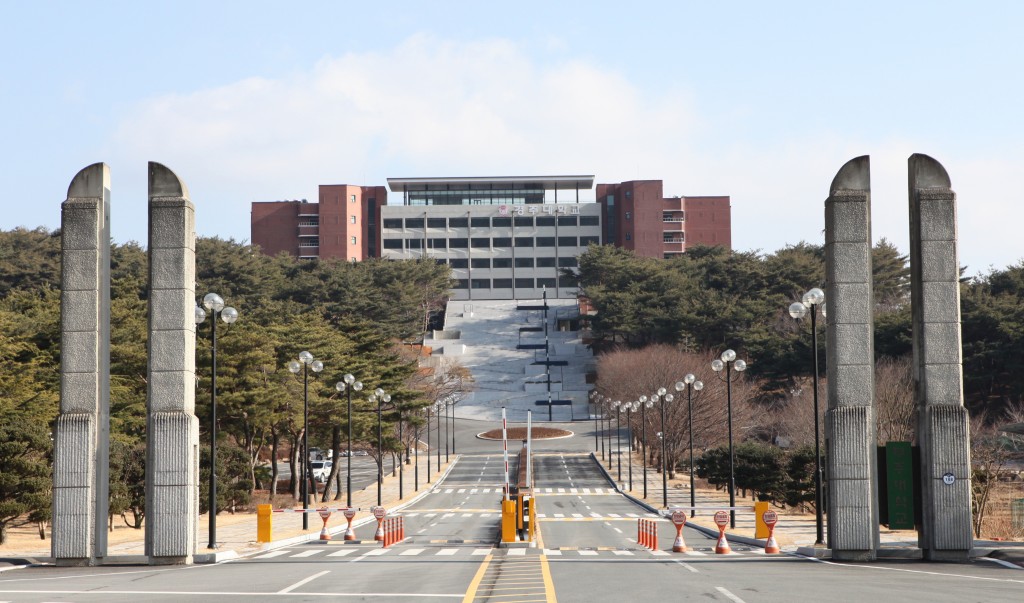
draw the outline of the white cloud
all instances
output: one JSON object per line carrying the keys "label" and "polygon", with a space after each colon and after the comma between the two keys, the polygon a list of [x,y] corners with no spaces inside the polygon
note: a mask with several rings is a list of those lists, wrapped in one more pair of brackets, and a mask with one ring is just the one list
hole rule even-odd
{"label": "white cloud", "polygon": [[[796,131],[789,140],[764,142],[747,133],[709,124],[694,108],[701,91],[668,84],[662,89],[641,89],[624,74],[578,59],[546,64],[533,60],[525,48],[503,39],[454,42],[423,35],[410,37],[389,52],[355,53],[323,58],[308,71],[280,79],[252,78],[205,90],[150,99],[135,106],[121,123],[110,144],[117,201],[118,165],[124,166],[127,181],[144,183],[145,159],[163,162],[186,181],[196,203],[198,232],[247,239],[250,201],[315,197],[318,183],[384,184],[387,177],[591,173],[604,183],[633,179],[664,179],[666,195],[724,194],[733,196],[734,248],[770,251],[801,240],[822,242],[823,202],[833,175],[850,157],[872,154],[874,234],[907,249],[906,156],[915,151],[929,152],[946,165],[961,199],[961,258],[975,270],[991,263],[1004,265],[1015,260],[1013,220],[989,220],[1000,211],[1000,190],[993,184],[1022,166],[921,148],[911,140],[869,140],[836,132]],[[128,236],[117,236],[121,210],[115,206],[115,239],[140,238],[145,224],[144,203],[131,202],[122,209],[129,223],[142,225]]]}

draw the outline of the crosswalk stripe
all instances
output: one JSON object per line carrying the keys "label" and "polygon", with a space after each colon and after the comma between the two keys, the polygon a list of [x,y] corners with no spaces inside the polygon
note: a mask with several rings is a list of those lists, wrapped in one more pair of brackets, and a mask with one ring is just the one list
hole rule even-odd
{"label": "crosswalk stripe", "polygon": [[566,515],[559,513],[557,513],[553,515],[555,518],[564,518],[565,516]]}
{"label": "crosswalk stripe", "polygon": [[292,551],[288,550],[276,550],[254,558],[257,559],[267,559],[276,557],[284,555]]}
{"label": "crosswalk stripe", "polygon": [[462,488],[457,490],[457,493],[465,493],[466,489],[464,488]]}
{"label": "crosswalk stripe", "polygon": [[472,513],[464,513],[460,515],[464,518],[474,517],[474,514]]}
{"label": "crosswalk stripe", "polygon": [[685,554],[693,556],[706,556],[706,554],[702,552],[698,551],[689,550],[685,552]]}
{"label": "crosswalk stripe", "polygon": [[447,518],[453,517],[456,514],[452,513],[447,513],[443,515],[442,514],[442,519]]}
{"label": "crosswalk stripe", "polygon": [[550,556],[561,556],[563,551],[559,550],[558,550],[544,549],[544,554]]}
{"label": "crosswalk stripe", "polygon": [[401,556],[411,556],[418,555],[426,550],[422,548],[414,548],[410,549],[407,549],[398,554]]}
{"label": "crosswalk stripe", "polygon": [[526,548],[519,548],[517,549],[508,549],[507,554],[509,556],[525,556],[526,552]]}
{"label": "crosswalk stripe", "polygon": [[582,556],[594,556],[598,555],[598,551],[585,550],[581,550],[577,553]]}
{"label": "crosswalk stripe", "polygon": [[619,556],[632,556],[635,554],[631,551],[620,550],[616,550],[612,553]]}
{"label": "crosswalk stripe", "polygon": [[608,513],[608,517],[616,518],[620,518],[621,517],[619,514],[613,513]]}
{"label": "crosswalk stripe", "polygon": [[582,518],[583,516],[583,514],[578,513],[574,513],[573,512],[572,517],[577,518]]}
{"label": "crosswalk stripe", "polygon": [[381,548],[379,549],[372,549],[365,553],[366,556],[378,556],[383,555],[393,550],[389,548]]}
{"label": "crosswalk stripe", "polygon": [[310,557],[319,553],[323,552],[323,549],[314,549],[310,550],[303,551],[290,556],[296,558],[301,558]]}
{"label": "crosswalk stripe", "polygon": [[578,489],[576,488],[570,488],[570,493],[576,494],[577,492],[578,494]]}
{"label": "crosswalk stripe", "polygon": [[415,513],[404,513],[403,515],[406,517],[415,517],[419,515],[419,513]]}
{"label": "crosswalk stripe", "polygon": [[670,554],[665,551],[657,550],[651,552],[652,555],[661,556],[666,556]]}
{"label": "crosswalk stripe", "polygon": [[449,494],[453,492],[455,490],[450,488],[448,489],[446,489],[444,493],[447,494]]}
{"label": "crosswalk stripe", "polygon": [[477,548],[472,551],[471,555],[480,556],[489,554],[493,550],[490,548]]}
{"label": "crosswalk stripe", "polygon": [[346,548],[348,549],[343,549],[333,552],[328,555],[330,557],[341,557],[346,556],[356,551],[356,549],[352,548]]}
{"label": "crosswalk stripe", "polygon": [[626,513],[627,517],[634,518],[639,518],[639,515],[635,513]]}
{"label": "crosswalk stripe", "polygon": [[451,548],[449,549],[440,549],[436,554],[436,556],[451,556],[457,553],[459,549]]}

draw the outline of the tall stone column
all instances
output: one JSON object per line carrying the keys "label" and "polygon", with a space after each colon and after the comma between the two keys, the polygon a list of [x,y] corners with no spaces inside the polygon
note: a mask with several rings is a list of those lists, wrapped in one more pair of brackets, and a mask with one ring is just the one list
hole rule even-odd
{"label": "tall stone column", "polygon": [[195,296],[195,241],[194,208],[185,185],[173,172],[161,164],[149,162],[149,312],[147,425],[146,488],[146,552],[150,564],[191,564],[196,549],[198,513],[198,420],[195,414]]}
{"label": "tall stone column", "polygon": [[58,565],[93,565],[106,556],[109,486],[110,223],[110,177],[108,165],[96,163],[81,170],[73,179],[62,207],[61,250],[61,380],[60,407],[55,429],[52,510],[53,523],[51,552]]}
{"label": "tall stone column", "polygon": [[917,418],[917,432],[922,464],[922,522],[919,533],[919,544],[926,560],[967,560],[973,545],[971,525],[971,473],[968,414],[963,404],[959,274],[955,193],[951,189],[948,174],[940,163],[926,155],[914,154],[908,160],[910,219],[910,247],[913,342],[913,372]]}
{"label": "tall stone column", "polygon": [[870,203],[870,169],[868,156],[861,156],[847,162],[834,177],[825,206],[825,251],[826,255],[828,410],[826,416],[826,445],[828,453],[828,542],[835,560],[874,560],[879,543],[876,468],[876,438],[874,398],[873,316]]}

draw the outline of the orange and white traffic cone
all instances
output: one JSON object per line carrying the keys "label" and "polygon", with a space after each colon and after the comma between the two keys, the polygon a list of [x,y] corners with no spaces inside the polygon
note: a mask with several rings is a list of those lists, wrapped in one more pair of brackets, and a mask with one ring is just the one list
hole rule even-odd
{"label": "orange and white traffic cone", "polygon": [[375,541],[384,541],[383,519],[380,520],[378,520],[378,524],[377,529],[374,536]]}
{"label": "orange and white traffic cone", "polygon": [[727,541],[724,528],[720,529],[720,535],[718,540],[716,544],[715,553],[718,554],[731,554],[732,552],[728,542]]}
{"label": "orange and white traffic cone", "polygon": [[769,555],[773,555],[777,553],[781,553],[783,551],[778,548],[778,543],[775,542],[775,525],[768,527],[768,542],[765,543],[765,553]]}
{"label": "orange and white traffic cone", "polygon": [[677,526],[677,534],[673,544],[672,551],[675,552],[687,552],[687,547],[682,536],[682,525]]}

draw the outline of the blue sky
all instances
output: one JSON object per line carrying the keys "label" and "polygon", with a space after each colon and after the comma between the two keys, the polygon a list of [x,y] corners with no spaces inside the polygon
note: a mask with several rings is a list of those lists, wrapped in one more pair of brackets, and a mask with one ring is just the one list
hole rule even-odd
{"label": "blue sky", "polygon": [[190,2],[0,2],[8,32],[0,41],[1,176],[7,188],[0,228],[57,226],[69,182],[82,167],[102,160],[112,167],[113,239],[146,241],[146,163],[157,160],[174,170],[191,190],[200,235],[248,240],[250,202],[317,197],[317,184],[384,184],[387,177],[594,174],[599,182],[662,178],[666,195],[731,195],[734,249],[769,252],[800,241],[823,242],[823,202],[834,174],[850,157],[872,155],[873,237],[889,239],[907,252],[906,159],[914,151],[931,155],[946,166],[959,200],[961,262],[971,274],[1015,264],[1024,257],[1017,230],[1024,216],[1016,174],[1024,173],[1024,121],[1021,117],[1024,3],[1012,2],[528,2]]}

